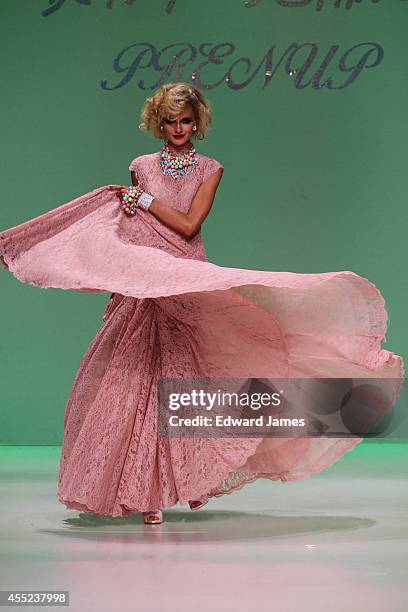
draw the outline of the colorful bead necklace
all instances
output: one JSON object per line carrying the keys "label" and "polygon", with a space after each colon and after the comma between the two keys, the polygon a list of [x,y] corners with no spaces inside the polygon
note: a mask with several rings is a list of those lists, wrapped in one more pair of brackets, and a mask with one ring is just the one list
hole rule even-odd
{"label": "colorful bead necklace", "polygon": [[192,173],[197,163],[196,152],[195,147],[192,145],[187,151],[177,155],[169,146],[169,141],[166,141],[161,152],[161,162],[162,170],[165,175],[169,175],[175,178],[181,178]]}

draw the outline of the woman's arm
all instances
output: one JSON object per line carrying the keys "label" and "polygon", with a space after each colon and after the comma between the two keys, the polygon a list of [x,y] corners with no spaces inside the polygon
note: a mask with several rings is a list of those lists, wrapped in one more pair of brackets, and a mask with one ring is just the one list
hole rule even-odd
{"label": "woman's arm", "polygon": [[[208,177],[200,186],[195,196],[187,213],[183,213],[172,208],[163,201],[154,198],[145,214],[151,213],[159,220],[188,239],[193,238],[199,230],[203,222],[211,209],[214,200],[215,194],[223,174],[223,168],[220,168]],[[132,184],[136,186],[138,182],[135,172],[131,171]]]}

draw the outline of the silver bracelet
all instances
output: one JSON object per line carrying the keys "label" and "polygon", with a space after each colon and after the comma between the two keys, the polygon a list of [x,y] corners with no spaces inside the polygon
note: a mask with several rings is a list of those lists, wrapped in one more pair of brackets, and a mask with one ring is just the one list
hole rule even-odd
{"label": "silver bracelet", "polygon": [[137,206],[141,206],[144,210],[148,210],[149,207],[154,198],[155,197],[146,192],[143,192],[139,198],[138,197]]}

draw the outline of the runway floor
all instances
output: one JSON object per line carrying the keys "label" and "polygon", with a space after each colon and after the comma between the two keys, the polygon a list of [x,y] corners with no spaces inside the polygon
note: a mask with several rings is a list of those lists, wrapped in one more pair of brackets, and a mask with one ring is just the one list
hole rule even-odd
{"label": "runway floor", "polygon": [[[212,500],[201,510],[192,513],[186,505],[165,511],[163,525],[145,526],[139,513],[126,518],[101,517],[66,509],[56,498],[58,465],[61,446],[0,446],[0,483],[1,487],[0,528],[0,590],[69,590],[70,605],[64,609],[76,612],[106,611],[159,612],[208,612],[336,612],[340,611],[401,612],[408,610],[408,444],[364,441],[330,468],[303,481],[282,483],[260,480],[231,495]],[[56,607],[35,606],[35,610],[50,610]],[[1,609],[22,609],[18,605]]]}

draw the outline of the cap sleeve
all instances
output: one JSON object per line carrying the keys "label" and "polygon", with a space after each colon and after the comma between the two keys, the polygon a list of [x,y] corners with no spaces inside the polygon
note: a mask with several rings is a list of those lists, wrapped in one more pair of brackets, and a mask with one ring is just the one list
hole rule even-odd
{"label": "cap sleeve", "polygon": [[138,159],[140,158],[136,157],[138,158],[133,159],[130,164],[129,166],[129,170],[131,171],[138,172]]}
{"label": "cap sleeve", "polygon": [[224,169],[224,167],[220,162],[213,158],[208,158],[204,167],[203,176],[203,181],[207,180],[206,179],[220,168]]}

